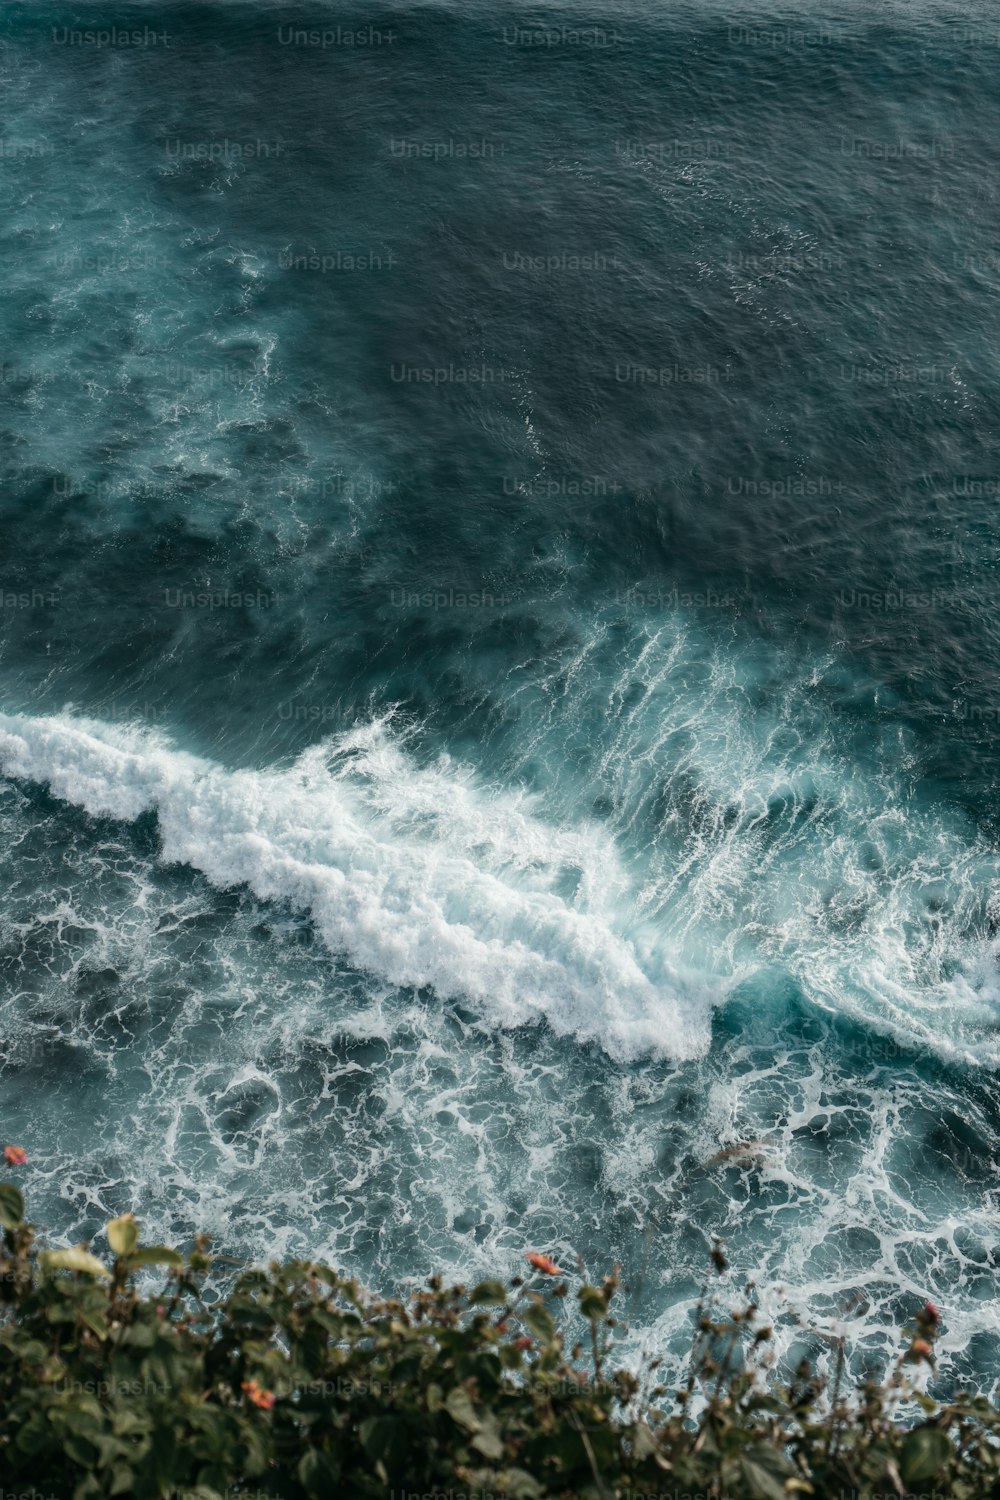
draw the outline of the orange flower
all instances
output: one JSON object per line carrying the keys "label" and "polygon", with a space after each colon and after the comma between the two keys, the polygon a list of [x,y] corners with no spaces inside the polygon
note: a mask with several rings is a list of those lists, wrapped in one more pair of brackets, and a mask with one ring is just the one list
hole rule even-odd
{"label": "orange flower", "polygon": [[561,1275],[566,1273],[549,1257],[536,1252],[532,1251],[526,1254],[527,1261],[536,1269],[548,1275]]}
{"label": "orange flower", "polygon": [[261,1388],[256,1379],[242,1382],[242,1390],[246,1393],[249,1400],[260,1409],[268,1411],[272,1410],[275,1404],[276,1398],[274,1392]]}
{"label": "orange flower", "polygon": [[8,1166],[19,1166],[25,1164],[27,1160],[27,1154],[24,1147],[8,1145],[3,1148],[3,1156],[5,1161]]}
{"label": "orange flower", "polygon": [[913,1342],[911,1348],[911,1352],[914,1356],[923,1358],[930,1359],[933,1353],[932,1346],[926,1340],[918,1339]]}

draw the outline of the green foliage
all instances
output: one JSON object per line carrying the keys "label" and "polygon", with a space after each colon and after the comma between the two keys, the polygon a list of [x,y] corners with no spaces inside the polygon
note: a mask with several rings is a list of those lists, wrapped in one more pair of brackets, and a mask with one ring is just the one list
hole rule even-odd
{"label": "green foliage", "polygon": [[23,1219],[24,1206],[22,1196],[19,1190],[11,1184],[0,1183],[0,1227],[15,1229]]}
{"label": "green foliage", "polygon": [[[696,1494],[721,1500],[785,1500],[794,1496],[945,1495],[968,1500],[1000,1494],[1000,1412],[986,1399],[964,1394],[941,1406],[910,1389],[907,1371],[932,1362],[940,1315],[929,1304],[919,1313],[889,1380],[843,1393],[843,1359],[831,1393],[802,1365],[789,1387],[767,1378],[762,1362],[771,1338],[752,1303],[722,1317],[707,1294],[696,1312],[690,1377],[679,1394],[655,1384],[656,1362],[640,1373],[612,1370],[616,1276],[571,1290],[553,1262],[534,1256],[532,1279],[445,1288],[437,1278],[407,1301],[377,1298],[323,1265],[300,1262],[245,1272],[222,1304],[209,1310],[201,1295],[211,1261],[201,1240],[186,1258],[165,1247],[141,1247],[138,1223],[128,1214],[107,1225],[108,1263],[86,1248],[40,1250],[16,1189],[0,1183],[0,1489],[66,1500],[211,1500],[388,1496],[388,1492],[486,1494],[520,1500],[620,1500],[623,1496]],[[584,1370],[581,1346],[565,1350],[569,1310],[590,1341]],[[153,1296],[139,1290],[136,1277],[156,1266],[164,1286]],[[721,1286],[727,1263],[718,1245],[711,1257]],[[914,1403],[924,1412],[919,1426],[901,1420]]]}

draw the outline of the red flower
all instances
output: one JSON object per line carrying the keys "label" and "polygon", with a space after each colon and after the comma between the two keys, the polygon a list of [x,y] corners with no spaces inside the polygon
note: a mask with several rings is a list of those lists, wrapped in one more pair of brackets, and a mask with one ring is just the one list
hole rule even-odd
{"label": "red flower", "polygon": [[566,1273],[549,1257],[537,1252],[531,1251],[526,1254],[527,1261],[536,1269],[548,1275],[561,1275]]}
{"label": "red flower", "polygon": [[243,1381],[241,1387],[251,1402],[260,1409],[268,1411],[272,1410],[275,1404],[276,1398],[274,1393],[261,1387],[256,1380]]}
{"label": "red flower", "polygon": [[3,1156],[5,1161],[8,1166],[19,1166],[25,1164],[27,1160],[27,1154],[24,1147],[8,1145],[3,1148]]}
{"label": "red flower", "polygon": [[522,1351],[532,1347],[532,1339],[528,1336],[522,1336],[514,1341],[512,1347],[517,1350]]}
{"label": "red flower", "polygon": [[941,1315],[936,1305],[932,1302],[928,1301],[924,1306],[923,1312],[929,1321],[936,1324],[940,1321]]}

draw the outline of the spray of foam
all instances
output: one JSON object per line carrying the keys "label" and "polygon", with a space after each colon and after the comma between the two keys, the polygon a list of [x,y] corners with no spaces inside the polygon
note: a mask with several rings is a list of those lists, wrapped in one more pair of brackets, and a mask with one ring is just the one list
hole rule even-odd
{"label": "spray of foam", "polygon": [[248,886],[258,897],[310,911],[325,946],[392,985],[432,989],[442,998],[470,1002],[493,1026],[514,1027],[544,1019],[557,1033],[599,1043],[621,1061],[646,1053],[685,1059],[705,1053],[712,1004],[720,988],[672,970],[662,958],[643,964],[612,922],[615,896],[625,887],[613,846],[594,829],[563,833],[541,822],[527,797],[487,795],[446,761],[423,771],[394,743],[383,720],[308,750],[290,768],[232,772],[178,750],[162,737],[134,726],[113,726],[64,715],[38,718],[0,715],[0,764],[8,775],[48,784],[53,795],[97,815],[129,820],[154,809],[162,837],[162,861],[190,864],[218,887]]}

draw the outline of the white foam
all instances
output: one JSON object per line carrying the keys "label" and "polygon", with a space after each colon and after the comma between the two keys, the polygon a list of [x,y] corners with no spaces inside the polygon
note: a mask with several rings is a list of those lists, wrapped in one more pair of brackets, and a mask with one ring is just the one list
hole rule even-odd
{"label": "white foam", "polygon": [[[733,638],[718,652],[703,632],[671,621],[607,669],[606,627],[598,620],[589,648],[573,664],[573,679],[565,694],[579,722],[604,714],[600,785],[615,788],[614,824],[622,847],[634,850],[631,872],[638,892],[627,934],[642,956],[649,941],[670,953],[675,964],[734,984],[769,969],[792,978],[801,994],[821,1009],[850,1017],[872,1031],[949,1060],[1000,1068],[1000,978],[988,912],[1000,879],[1000,860],[967,815],[913,788],[914,761],[906,738],[883,725],[860,731],[814,690],[832,663],[792,668]],[[536,735],[530,752],[548,765],[559,766],[560,723]],[[638,700],[629,692],[639,680],[645,690]],[[654,831],[640,846],[634,830]]]}
{"label": "white foam", "polygon": [[650,1053],[686,1060],[707,1050],[712,999],[721,989],[672,970],[662,954],[644,964],[613,922],[616,893],[625,887],[613,846],[595,829],[562,832],[543,823],[528,796],[491,794],[447,761],[423,770],[395,743],[385,720],[308,750],[288,769],[230,771],[177,749],[165,737],[139,727],[108,724],[67,715],[43,717],[0,715],[0,762],[6,774],[47,784],[54,796],[98,815],[130,820],[155,809],[162,838],[162,860],[192,865],[218,887],[248,886],[259,897],[309,910],[327,947],[394,986],[431,987],[441,998],[468,1002],[491,1024],[509,1028],[544,1020],[558,1033],[598,1043],[618,1059]]}

